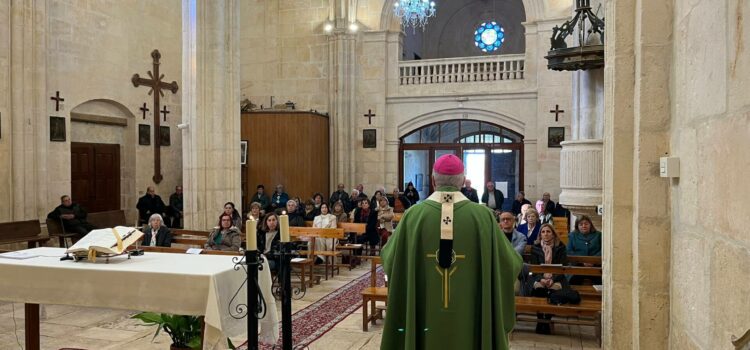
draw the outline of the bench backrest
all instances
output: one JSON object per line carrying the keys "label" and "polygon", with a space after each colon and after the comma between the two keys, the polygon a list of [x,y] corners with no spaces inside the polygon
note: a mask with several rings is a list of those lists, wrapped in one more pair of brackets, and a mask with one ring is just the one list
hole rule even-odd
{"label": "bench backrest", "polygon": [[567,256],[568,262],[571,263],[588,263],[601,266],[602,264],[602,257],[600,256]]}
{"label": "bench backrest", "polygon": [[[155,247],[145,246],[141,247],[144,251],[149,252],[175,253],[186,253],[186,249],[182,248],[172,247]],[[208,250],[203,250],[200,254],[215,255],[231,255],[233,256],[240,255],[240,251],[230,251]]]}
{"label": "bench backrest", "polygon": [[113,211],[108,211],[92,213],[88,214],[87,221],[93,225],[98,228],[112,228],[116,226],[123,226],[127,225],[125,215],[123,210],[111,210]]}
{"label": "bench backrest", "polygon": [[193,236],[208,237],[210,233],[209,231],[183,230],[185,229],[172,229],[171,231],[173,236],[188,236],[186,235]]}
{"label": "bench backrest", "polygon": [[346,236],[344,230],[340,228],[323,228],[301,227],[290,227],[290,236],[295,237],[306,237],[327,238],[331,238],[344,239]]}
{"label": "bench backrest", "polygon": [[574,275],[597,276],[602,276],[602,267],[589,267],[567,266],[536,265],[528,265],[529,272],[536,273],[542,273],[563,274]]}
{"label": "bench backrest", "polygon": [[28,220],[26,221],[18,221],[14,222],[0,223],[0,243],[4,240],[15,240],[39,236],[41,232],[40,224],[38,220]]}
{"label": "bench backrest", "polygon": [[65,233],[60,219],[47,218],[46,220],[46,224],[49,236],[57,236],[62,235]]}
{"label": "bench backrest", "polygon": [[344,230],[344,232],[348,232],[355,233],[358,235],[362,235],[362,234],[366,233],[366,224],[364,223],[337,223],[337,227]]}

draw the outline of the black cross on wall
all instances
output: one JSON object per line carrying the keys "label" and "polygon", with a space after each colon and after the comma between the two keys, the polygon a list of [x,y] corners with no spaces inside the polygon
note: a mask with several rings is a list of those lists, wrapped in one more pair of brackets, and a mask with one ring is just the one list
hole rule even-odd
{"label": "black cross on wall", "polygon": [[138,108],[142,111],[143,117],[144,120],[146,118],[146,114],[150,109],[147,108],[147,104],[144,102],[142,107]]}
{"label": "black cross on wall", "polygon": [[55,101],[55,111],[59,111],[59,103],[65,101],[65,99],[61,97],[59,91],[56,91],[56,93],[54,97],[53,95],[50,99]]}
{"label": "black cross on wall", "polygon": [[368,113],[363,116],[368,118],[368,125],[371,125],[371,118],[377,115],[373,113],[372,113],[370,109],[368,109]]}
{"label": "black cross on wall", "polygon": [[560,110],[559,107],[560,106],[556,104],[555,110],[550,110],[550,113],[554,113],[555,115],[555,122],[559,121],[558,120],[559,114],[561,114],[565,112],[564,110]]}

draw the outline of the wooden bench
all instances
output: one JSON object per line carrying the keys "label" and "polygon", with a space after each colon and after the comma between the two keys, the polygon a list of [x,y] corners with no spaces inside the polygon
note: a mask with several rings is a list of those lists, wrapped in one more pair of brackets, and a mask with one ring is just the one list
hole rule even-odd
{"label": "wooden bench", "polygon": [[60,219],[47,218],[46,221],[47,230],[50,238],[57,237],[59,242],[59,247],[68,247],[67,243],[67,239],[70,238],[71,240],[71,244],[75,244],[76,238],[80,234],[76,233],[69,233],[65,232],[64,227]]}
{"label": "wooden bench", "polygon": [[[546,298],[530,297],[523,297],[517,296],[515,299],[516,318],[518,321],[539,322],[567,324],[590,326],[595,327],[596,337],[601,347],[601,315],[602,305],[601,301],[591,300],[582,300],[580,304],[576,305],[564,304],[566,305],[557,305],[549,304]],[[575,317],[578,319],[562,319],[548,320],[535,318],[537,313],[551,314],[556,316],[565,317]],[[527,314],[534,315],[534,317],[522,316],[519,314]]]}
{"label": "wooden bench", "polygon": [[[370,283],[370,287],[364,288],[361,293],[363,297],[363,331],[367,332],[369,323],[376,324],[376,319],[383,319],[383,308],[376,305],[377,300],[387,303],[388,291],[387,287],[377,287],[377,266],[382,264],[382,259],[379,257],[373,257],[371,260]],[[368,315],[368,306],[371,312]]]}
{"label": "wooden bench", "polygon": [[290,227],[290,236],[297,239],[305,237],[310,238],[307,251],[302,250],[298,251],[300,255],[307,255],[309,260],[311,260],[310,271],[312,277],[312,267],[314,264],[315,256],[323,256],[325,259],[325,279],[328,279],[328,271],[331,270],[331,277],[334,277],[334,272],[339,271],[335,261],[337,257],[341,257],[341,252],[334,246],[333,250],[319,250],[315,249],[315,238],[330,239],[337,239],[342,240],[346,238],[343,228],[323,228],[301,227]]}
{"label": "wooden bench", "polygon": [[113,211],[108,211],[92,213],[88,214],[87,218],[86,220],[97,228],[112,228],[116,226],[126,226],[127,224],[124,212],[123,210],[111,210]]}
{"label": "wooden bench", "polygon": [[[597,339],[601,346],[601,293],[592,286],[570,286],[574,290],[578,291],[581,297],[581,303],[577,305],[553,305],[548,303],[546,298],[530,297],[516,297],[516,314],[527,313],[533,314],[544,313],[564,317],[586,317],[590,320],[557,320],[553,321],[534,318],[516,318],[520,321],[547,322],[591,326],[595,327]],[[528,265],[529,273],[547,273],[569,275],[602,276],[602,267],[563,266],[544,265]],[[596,257],[576,257],[572,256],[568,259],[581,262],[586,261],[596,261]]]}
{"label": "wooden bench", "polygon": [[29,249],[44,245],[49,240],[49,236],[41,236],[41,226],[39,220],[26,220],[28,221],[23,221],[0,223],[0,245],[20,243],[26,243]]}
{"label": "wooden bench", "polygon": [[[144,246],[139,248],[142,249],[146,252],[174,253],[186,253],[186,249],[182,248],[172,247],[158,247]],[[202,250],[200,254],[209,255],[222,255],[235,256],[242,255],[242,253],[238,251],[230,251],[208,250]]]}
{"label": "wooden bench", "polygon": [[[350,223],[338,223],[336,227],[343,229],[346,234],[354,234],[355,237],[363,235],[366,233],[366,223]],[[356,265],[356,260],[354,255],[354,251],[362,249],[363,245],[359,244],[339,244],[337,249],[343,252],[348,252],[349,260],[348,266],[351,271]]]}

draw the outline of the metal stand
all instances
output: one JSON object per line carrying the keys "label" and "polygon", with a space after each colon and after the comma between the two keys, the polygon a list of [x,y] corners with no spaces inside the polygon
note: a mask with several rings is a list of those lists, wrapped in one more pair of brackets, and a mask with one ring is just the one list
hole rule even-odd
{"label": "metal stand", "polygon": [[291,257],[295,254],[292,250],[294,245],[288,242],[282,242],[280,245],[281,249],[280,254],[280,264],[279,268],[280,280],[282,284],[281,303],[282,301],[282,334],[283,350],[290,350],[293,348],[292,333],[292,316],[291,309],[292,299],[291,276]]}
{"label": "metal stand", "polygon": [[266,309],[266,304],[262,294],[259,289],[258,278],[258,271],[262,269],[263,260],[257,250],[244,252],[244,257],[236,257],[232,259],[235,271],[244,268],[247,276],[246,282],[247,304],[235,304],[234,302],[242,288],[241,286],[229,302],[229,312],[232,317],[236,319],[241,319],[247,316],[247,345],[249,350],[257,350],[259,347],[258,324],[258,320],[265,317]]}
{"label": "metal stand", "polygon": [[248,315],[247,319],[248,349],[251,350],[258,350],[258,297],[259,292],[257,288],[258,284],[258,271],[260,264],[257,250],[251,251],[245,250],[245,257],[247,264],[247,279],[248,283],[247,288],[247,294],[248,308],[252,311],[253,315]]}

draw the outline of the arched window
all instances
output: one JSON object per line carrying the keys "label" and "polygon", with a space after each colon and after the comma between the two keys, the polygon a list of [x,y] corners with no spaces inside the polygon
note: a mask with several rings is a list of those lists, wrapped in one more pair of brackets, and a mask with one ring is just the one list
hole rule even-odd
{"label": "arched window", "polygon": [[[462,158],[466,167],[466,175],[481,198],[487,181],[492,181],[507,197],[514,198],[516,193],[523,185],[523,135],[498,125],[478,120],[460,119],[462,120],[448,120],[424,126],[403,136],[400,141],[400,182],[404,187],[411,181],[420,193],[420,198],[424,199],[434,190],[430,182],[431,170],[435,159],[445,154],[454,154]],[[509,208],[513,200],[507,200],[503,206]]]}

